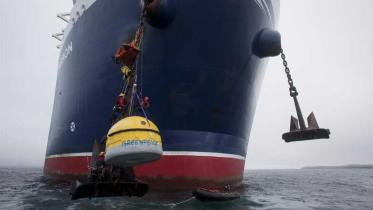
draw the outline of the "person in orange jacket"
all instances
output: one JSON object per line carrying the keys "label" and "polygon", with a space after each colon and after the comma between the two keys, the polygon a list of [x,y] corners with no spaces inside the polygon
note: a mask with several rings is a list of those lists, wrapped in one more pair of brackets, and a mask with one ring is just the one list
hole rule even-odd
{"label": "person in orange jacket", "polygon": [[118,111],[119,111],[123,110],[126,104],[125,97],[124,93],[120,93],[117,98],[116,103],[116,107]]}

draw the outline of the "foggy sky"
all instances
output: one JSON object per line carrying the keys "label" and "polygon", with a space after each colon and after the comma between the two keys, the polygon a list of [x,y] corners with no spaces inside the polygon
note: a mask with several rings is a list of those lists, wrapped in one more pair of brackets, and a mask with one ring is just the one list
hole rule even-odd
{"label": "foggy sky", "polygon": [[[373,163],[373,12],[373,1],[333,0],[282,0],[278,28],[282,35],[282,41],[296,87],[300,93],[299,98],[305,117],[313,110],[320,125],[331,129],[331,139],[298,143],[284,143],[281,138],[282,133],[289,130],[290,114],[295,115],[294,105],[289,95],[286,77],[279,57],[269,59],[259,99],[252,129],[246,162],[246,168],[297,168],[309,165],[334,165],[356,163]],[[68,12],[73,4],[71,0],[50,1],[44,0],[0,0],[0,145],[1,151],[0,166],[43,166],[52,109],[57,69],[58,51],[56,47],[58,41],[51,38],[51,34],[61,31],[65,23],[55,17],[57,13]]]}

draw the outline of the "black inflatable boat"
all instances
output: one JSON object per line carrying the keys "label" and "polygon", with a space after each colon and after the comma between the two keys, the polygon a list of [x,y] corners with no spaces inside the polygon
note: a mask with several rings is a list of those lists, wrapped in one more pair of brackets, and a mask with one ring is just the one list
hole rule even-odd
{"label": "black inflatable boat", "polygon": [[202,188],[198,188],[200,189],[195,189],[193,192],[193,196],[197,199],[201,201],[225,201],[232,200],[240,198],[240,194],[237,192],[223,191],[208,189]]}
{"label": "black inflatable boat", "polygon": [[127,196],[131,197],[132,196],[143,197],[147,192],[149,188],[147,184],[139,182],[96,182],[80,183],[79,181],[75,181],[72,186],[71,193],[71,199],[74,200],[82,198],[105,197],[123,196]]}

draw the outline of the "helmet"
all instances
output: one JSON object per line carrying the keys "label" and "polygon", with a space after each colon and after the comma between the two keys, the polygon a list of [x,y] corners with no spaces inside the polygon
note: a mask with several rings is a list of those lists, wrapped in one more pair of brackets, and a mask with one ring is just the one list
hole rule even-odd
{"label": "helmet", "polygon": [[124,95],[124,93],[122,92],[118,95],[121,97],[125,96]]}

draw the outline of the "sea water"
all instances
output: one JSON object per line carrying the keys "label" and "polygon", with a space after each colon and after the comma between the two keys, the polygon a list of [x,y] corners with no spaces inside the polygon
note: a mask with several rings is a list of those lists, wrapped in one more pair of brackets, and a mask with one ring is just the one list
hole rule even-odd
{"label": "sea water", "polygon": [[287,170],[246,170],[242,186],[238,190],[242,196],[238,200],[223,202],[211,202],[203,203],[193,198],[190,192],[176,192],[150,193],[142,198],[99,198],[71,201],[69,195],[70,187],[69,183],[48,181],[43,177],[42,169],[34,168],[0,168],[0,209],[134,209],[138,210],[145,209],[228,209],[236,210],[245,209],[373,209],[373,169],[309,169]]}

